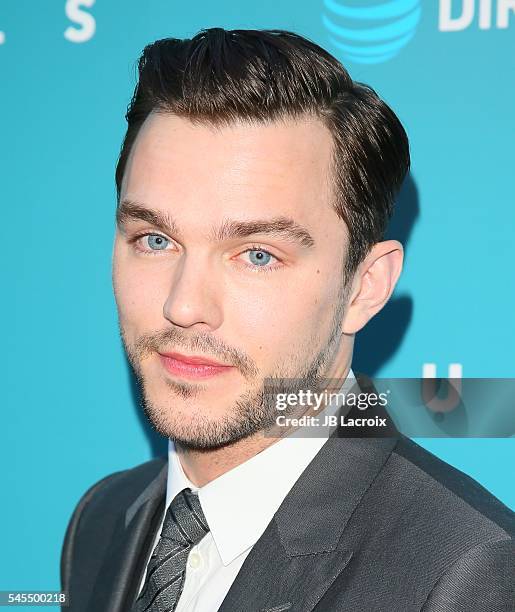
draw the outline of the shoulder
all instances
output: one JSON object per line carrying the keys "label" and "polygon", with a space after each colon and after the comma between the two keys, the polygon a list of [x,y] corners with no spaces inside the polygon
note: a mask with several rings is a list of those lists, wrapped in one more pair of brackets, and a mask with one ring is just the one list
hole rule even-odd
{"label": "shoulder", "polygon": [[455,529],[462,532],[479,530],[487,540],[513,538],[515,531],[515,513],[474,479],[457,469],[406,437],[401,436],[394,448],[390,460],[400,470],[404,473],[406,479],[416,486],[417,504],[426,508],[431,508],[440,522],[445,521]]}
{"label": "shoulder", "polygon": [[360,506],[350,521],[362,561],[356,556],[356,563],[363,563],[369,573],[379,557],[376,570],[387,586],[384,597],[402,596],[392,587],[400,573],[404,576],[403,588],[412,589],[413,598],[424,612],[487,610],[511,611],[515,578],[513,574],[515,555],[514,543],[515,515],[510,509],[474,479],[439,458],[407,437],[399,436],[381,469],[362,498]]}
{"label": "shoulder", "polygon": [[91,541],[97,546],[109,541],[110,536],[118,519],[158,475],[167,463],[166,457],[159,457],[132,468],[110,474],[95,483],[85,491],[76,505],[67,526],[62,546],[60,567],[61,585],[68,585],[71,565],[78,543],[82,542],[85,547]]}
{"label": "shoulder", "polygon": [[423,612],[438,612],[442,610],[497,610],[504,612],[512,609],[515,584],[515,548],[513,535],[515,531],[515,513],[475,480],[437,457],[408,438],[400,438],[390,457],[392,464],[397,464],[397,471],[403,473],[405,480],[411,482],[410,493],[403,501],[407,514],[414,525],[416,536],[410,543],[424,560],[424,569],[431,576],[430,583],[431,588],[422,607]]}
{"label": "shoulder", "polygon": [[78,502],[72,515],[68,529],[73,528],[73,523],[78,521],[85,512],[93,512],[100,509],[105,512],[111,510],[116,513],[127,508],[138,496],[156,477],[167,463],[166,457],[158,457],[132,468],[110,474],[95,483],[87,489]]}
{"label": "shoulder", "polygon": [[158,457],[134,467],[113,473],[103,478],[91,486],[83,495],[77,505],[75,512],[80,511],[86,507],[93,509],[101,505],[105,511],[106,506],[114,505],[118,509],[126,509],[148,485],[152,482],[167,463],[167,459],[163,457]]}

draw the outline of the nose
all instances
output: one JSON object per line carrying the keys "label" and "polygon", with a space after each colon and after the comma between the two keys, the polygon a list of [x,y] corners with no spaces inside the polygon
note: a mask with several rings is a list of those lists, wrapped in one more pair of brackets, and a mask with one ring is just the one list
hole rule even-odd
{"label": "nose", "polygon": [[196,327],[211,330],[217,329],[223,322],[223,313],[221,301],[221,284],[217,278],[214,267],[207,261],[199,257],[194,257],[190,255],[183,255],[182,259],[174,269],[169,293],[163,307],[163,314],[166,319],[178,327],[187,328]]}

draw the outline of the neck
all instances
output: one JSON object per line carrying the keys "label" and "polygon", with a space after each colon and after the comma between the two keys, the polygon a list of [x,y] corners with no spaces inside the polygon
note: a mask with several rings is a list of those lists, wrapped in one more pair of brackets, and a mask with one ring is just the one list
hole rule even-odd
{"label": "neck", "polygon": [[[209,450],[194,450],[188,449],[176,442],[176,447],[183,470],[190,481],[197,487],[201,487],[248,460],[276,442],[281,438],[265,436],[263,430],[253,435],[226,446]],[[330,371],[326,373],[326,378],[339,381],[340,387],[347,377],[350,369],[350,355],[348,361],[338,366],[333,366]]]}

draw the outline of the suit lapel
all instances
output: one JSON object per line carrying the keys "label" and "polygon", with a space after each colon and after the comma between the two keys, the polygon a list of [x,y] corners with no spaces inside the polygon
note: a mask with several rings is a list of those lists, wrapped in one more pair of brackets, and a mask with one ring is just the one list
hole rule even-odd
{"label": "suit lapel", "polygon": [[263,534],[249,554],[218,612],[232,612],[242,610],[276,612],[291,609],[297,612],[310,612],[335,580],[348,565],[354,552],[354,543],[346,540],[345,527],[364,494],[390,454],[396,442],[394,438],[366,439],[332,437],[326,443],[295,484]]}
{"label": "suit lapel", "polygon": [[304,612],[311,611],[315,605],[348,563],[353,551],[345,550],[322,551],[318,553],[305,555],[288,555],[281,543],[276,522],[272,521],[264,534],[250,552],[221,606],[219,612],[239,612],[244,610],[251,612],[276,612],[290,609],[295,612]]}
{"label": "suit lapel", "polygon": [[[338,427],[294,485],[265,531],[248,555],[218,612],[233,612],[243,610],[251,612],[281,612],[289,610],[296,612],[311,612],[336,579],[349,565],[357,545],[346,536],[345,527],[369,487],[389,457],[400,435],[385,410],[378,406],[368,408],[371,414],[389,418],[387,430],[370,432],[372,437],[349,437],[345,428]],[[368,378],[357,375],[358,388],[370,392],[375,390]]]}
{"label": "suit lapel", "polygon": [[166,461],[160,472],[119,519],[112,537],[108,555],[102,565],[87,609],[99,612],[127,612],[136,596],[153,540],[164,510],[167,468]]}

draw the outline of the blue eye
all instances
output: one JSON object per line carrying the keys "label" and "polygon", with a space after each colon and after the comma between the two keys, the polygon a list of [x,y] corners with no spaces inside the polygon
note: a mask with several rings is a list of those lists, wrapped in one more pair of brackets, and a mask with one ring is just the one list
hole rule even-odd
{"label": "blue eye", "polygon": [[148,247],[152,250],[163,250],[169,245],[169,240],[162,236],[157,234],[149,234],[145,237],[147,242]]}
{"label": "blue eye", "polygon": [[248,251],[251,263],[257,266],[264,266],[268,264],[273,256],[266,251],[259,249],[252,249]]}

